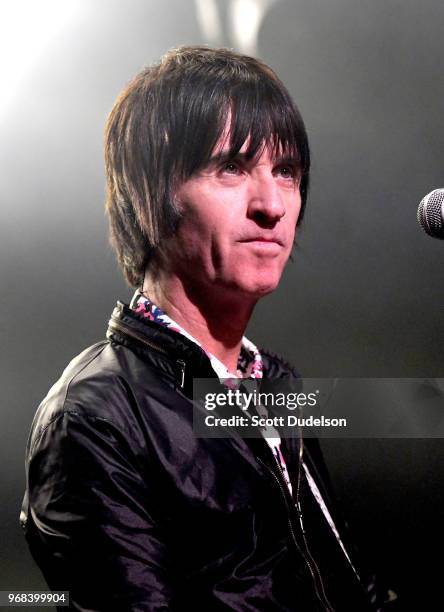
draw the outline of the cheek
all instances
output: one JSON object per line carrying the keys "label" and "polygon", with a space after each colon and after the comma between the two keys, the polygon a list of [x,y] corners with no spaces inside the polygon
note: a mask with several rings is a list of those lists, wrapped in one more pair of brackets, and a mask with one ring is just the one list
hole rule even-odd
{"label": "cheek", "polygon": [[294,226],[296,226],[297,221],[299,217],[302,205],[302,203],[300,193],[298,193],[296,201],[293,201],[293,202],[289,210],[294,221]]}
{"label": "cheek", "polygon": [[299,214],[299,207],[296,212],[290,213],[286,219],[286,228],[285,230],[288,241],[292,244],[297,230],[296,226]]}
{"label": "cheek", "polygon": [[185,215],[180,222],[175,235],[172,239],[172,246],[177,263],[190,269],[197,265],[206,267],[212,255],[213,244],[217,238],[214,227],[210,220],[203,215],[189,210]]}
{"label": "cheek", "polygon": [[287,224],[287,228],[286,229],[289,240],[293,243],[294,239],[297,229],[296,227],[300,212],[301,208],[301,201],[299,197],[296,203],[292,202],[287,210],[286,220]]}
{"label": "cheek", "polygon": [[217,202],[208,200],[203,207],[190,209],[185,213],[180,230],[184,240],[190,242],[201,250],[212,248],[220,249],[226,247],[230,242],[235,231],[233,230],[240,224],[240,215],[236,216],[232,206],[227,206],[225,202],[221,201]]}

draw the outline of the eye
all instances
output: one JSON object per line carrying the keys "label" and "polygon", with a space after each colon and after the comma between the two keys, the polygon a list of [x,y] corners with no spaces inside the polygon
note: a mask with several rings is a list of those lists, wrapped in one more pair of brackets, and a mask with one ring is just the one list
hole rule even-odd
{"label": "eye", "polygon": [[228,161],[223,164],[220,170],[224,173],[232,175],[236,175],[240,173],[241,171],[240,167],[239,166],[236,162],[232,161]]}
{"label": "eye", "polygon": [[292,166],[286,165],[278,168],[278,173],[284,178],[291,179],[295,178],[296,174],[295,170]]}
{"label": "eye", "polygon": [[287,181],[291,181],[295,185],[299,185],[301,177],[299,169],[295,166],[287,164],[280,166],[276,169],[276,174],[281,177]]}

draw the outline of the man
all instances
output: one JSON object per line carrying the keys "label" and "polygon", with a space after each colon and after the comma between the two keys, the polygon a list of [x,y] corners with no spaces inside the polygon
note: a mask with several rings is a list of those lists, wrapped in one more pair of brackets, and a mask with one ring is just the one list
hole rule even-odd
{"label": "man", "polygon": [[333,503],[319,449],[299,439],[284,440],[278,435],[245,440],[235,432],[219,439],[197,438],[193,429],[193,378],[217,378],[225,385],[238,379],[252,379],[264,390],[297,388],[297,377],[290,366],[257,347],[243,335],[257,301],[277,287],[294,242],[295,229],[306,204],[309,172],[309,150],[304,124],[285,87],[270,68],[258,60],[221,49],[187,47],[169,52],[160,63],[141,72],[119,97],[109,117],[106,133],[107,207],[113,245],[126,280],[138,290],[129,306],[118,303],[109,322],[107,340],[90,347],[73,360],[37,410],[27,450],[27,487],[21,518],[30,547],[51,589],[69,589],[72,609],[89,611],[216,610],[372,610],[367,580],[352,551],[345,529]]}

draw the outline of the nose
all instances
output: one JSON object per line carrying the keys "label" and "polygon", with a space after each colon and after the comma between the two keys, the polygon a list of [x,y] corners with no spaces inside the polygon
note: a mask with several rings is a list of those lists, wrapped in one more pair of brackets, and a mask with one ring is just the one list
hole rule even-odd
{"label": "nose", "polygon": [[285,204],[281,190],[274,176],[270,174],[271,175],[251,178],[251,183],[249,193],[249,206],[248,208],[249,216],[261,225],[274,225],[285,215],[286,211]]}

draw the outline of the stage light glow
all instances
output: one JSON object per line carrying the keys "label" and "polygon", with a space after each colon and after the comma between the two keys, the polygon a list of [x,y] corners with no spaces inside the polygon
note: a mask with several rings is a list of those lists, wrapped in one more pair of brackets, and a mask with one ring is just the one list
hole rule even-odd
{"label": "stage light glow", "polygon": [[40,59],[64,26],[73,20],[84,8],[84,0],[15,0],[2,2],[1,7],[0,34],[0,72],[2,76],[1,80],[0,103],[0,115],[4,113],[18,92],[23,79],[34,64]]}
{"label": "stage light glow", "polygon": [[222,32],[218,8],[215,0],[195,0],[196,14],[199,25],[202,32],[205,37],[207,43],[214,45],[222,44]]}
{"label": "stage light glow", "polygon": [[229,14],[233,39],[237,48],[243,52],[254,55],[258,53],[257,44],[257,37],[260,26],[266,12],[276,0],[231,0],[229,10]]}

